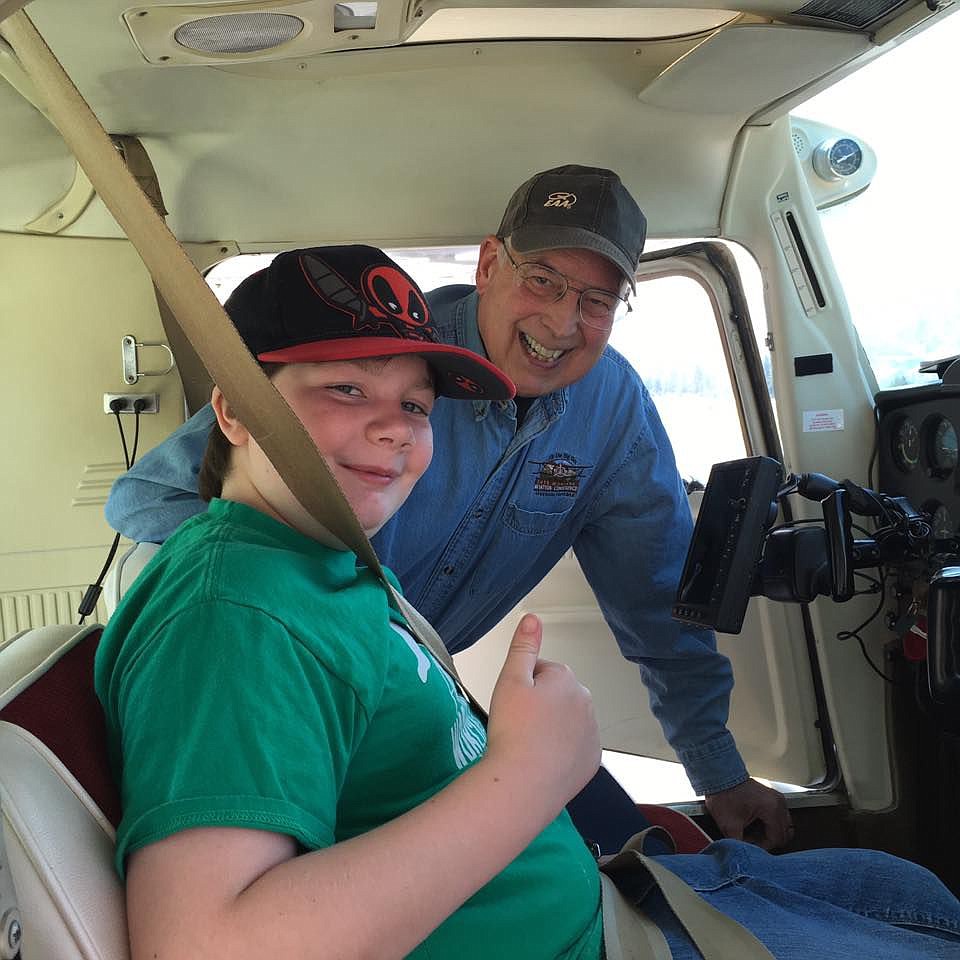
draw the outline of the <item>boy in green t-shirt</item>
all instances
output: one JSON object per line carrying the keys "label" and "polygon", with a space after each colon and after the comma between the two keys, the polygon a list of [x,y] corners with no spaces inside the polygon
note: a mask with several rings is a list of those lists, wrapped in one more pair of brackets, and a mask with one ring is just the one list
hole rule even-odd
{"label": "boy in green t-shirt", "polygon": [[[589,695],[565,667],[539,660],[540,623],[530,615],[520,621],[494,693],[487,731],[430,654],[414,641],[379,581],[301,507],[218,388],[212,399],[217,418],[199,480],[211,509],[180,527],[130,589],[104,632],[95,669],[125,810],[117,838],[117,865],[125,879],[133,957],[281,957],[600,957],[602,940],[597,867],[562,808],[598,768],[600,749]],[[491,363],[463,349],[437,343],[424,297],[412,280],[379,250],[355,245],[286,252],[238,286],[226,308],[245,341],[310,434],[370,537],[394,514],[431,461],[430,415],[437,394],[452,398],[505,400],[514,387]]]}

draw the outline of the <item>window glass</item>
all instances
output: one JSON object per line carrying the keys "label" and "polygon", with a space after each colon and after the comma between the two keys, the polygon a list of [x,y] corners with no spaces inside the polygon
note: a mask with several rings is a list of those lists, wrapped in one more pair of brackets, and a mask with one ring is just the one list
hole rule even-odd
{"label": "window glass", "polygon": [[[714,309],[704,289],[691,278],[678,276],[653,279],[638,284],[632,312],[614,328],[609,342],[625,356],[639,373],[654,400],[674,448],[679,471],[684,478],[705,484],[712,464],[747,455]],[[765,327],[759,271],[755,261],[741,248],[729,245],[737,260],[748,301],[755,332],[763,343]],[[672,240],[649,242],[647,251],[667,248],[689,242]],[[766,364],[767,350],[761,347],[761,352]]]}
{"label": "window glass", "polygon": [[930,375],[917,373],[920,362],[958,354],[960,343],[956,330],[960,312],[960,275],[955,262],[958,203],[954,183],[954,123],[950,121],[943,96],[960,85],[960,16],[953,16],[935,29],[919,35],[799,107],[795,113],[862,137],[877,152],[878,168],[870,187],[857,197],[821,212],[822,224],[858,332],[882,389],[931,381]]}
{"label": "window glass", "polygon": [[[650,391],[673,444],[680,473],[684,478],[705,484],[713,463],[745,456],[745,448],[716,320],[709,298],[699,284],[687,277],[668,277],[639,283],[631,300],[632,312],[615,326],[609,342],[634,365]],[[396,249],[386,251],[427,291],[446,284],[473,284],[479,246],[464,246]],[[206,278],[222,303],[243,278],[271,261],[272,253],[234,257],[211,269]],[[740,270],[756,330],[762,343],[765,327],[759,271],[754,260],[742,248],[730,244]],[[690,241],[669,240],[648,242],[647,250],[662,249]],[[766,364],[768,351],[760,348]]]}
{"label": "window glass", "polygon": [[[389,249],[385,251],[426,291],[448,284],[473,284],[479,252],[479,245],[463,245],[447,247]],[[222,304],[245,277],[269,264],[276,254],[246,254],[233,257],[213,267],[205,278]]]}

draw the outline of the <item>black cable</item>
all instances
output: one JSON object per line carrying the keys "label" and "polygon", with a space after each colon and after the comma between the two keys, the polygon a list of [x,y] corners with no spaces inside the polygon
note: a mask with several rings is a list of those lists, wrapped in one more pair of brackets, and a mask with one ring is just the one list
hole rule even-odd
{"label": "black cable", "polygon": [[791,520],[780,523],[769,528],[767,532],[769,534],[776,530],[795,527],[801,524],[810,524],[812,523],[823,524],[823,517],[819,518],[811,518]]}
{"label": "black cable", "polygon": [[135,429],[131,455],[127,469],[129,470],[134,464],[136,460],[140,429],[140,419],[141,413],[139,407],[144,401],[138,400],[134,403],[135,421]]}
{"label": "black cable", "polygon": [[858,591],[858,595],[866,595],[873,594],[882,589],[882,584],[880,580],[873,576],[862,571],[853,571],[854,575],[869,581],[871,585],[871,589],[862,591]]}
{"label": "black cable", "polygon": [[77,610],[81,615],[78,625],[83,625],[87,616],[94,611],[97,602],[102,591],[102,583],[112,563],[117,551],[121,534],[116,532],[105,562],[95,582],[88,587]]}
{"label": "black cable", "polygon": [[896,681],[890,677],[874,664],[867,651],[863,640],[859,632],[870,624],[882,611],[885,601],[885,574],[881,568],[880,577],[880,600],[875,610],[867,619],[853,630],[841,631],[836,634],[836,639],[841,642],[851,638],[856,638],[864,658],[872,670],[888,683],[895,685]]}
{"label": "black cable", "polygon": [[896,681],[890,677],[874,664],[867,652],[864,642],[861,637],[857,635],[857,640],[864,658],[871,669],[884,680],[891,685],[895,685]]}
{"label": "black cable", "polygon": [[[80,616],[79,625],[83,625],[87,616],[93,613],[102,591],[102,584],[115,557],[119,544],[121,534],[116,532],[105,562],[96,580],[89,585],[82,598],[77,611]],[[131,457],[128,448],[120,414],[123,401],[119,398],[112,400],[110,406],[116,420],[123,450],[125,467],[129,471],[136,458],[139,436],[141,406],[145,401],[139,400],[134,402],[135,424],[135,431]]]}
{"label": "black cable", "polygon": [[116,400],[111,402],[111,407],[115,416],[122,445],[124,457],[125,469],[129,470],[131,464],[125,435],[120,416],[120,410],[119,406],[114,406],[117,402]]}

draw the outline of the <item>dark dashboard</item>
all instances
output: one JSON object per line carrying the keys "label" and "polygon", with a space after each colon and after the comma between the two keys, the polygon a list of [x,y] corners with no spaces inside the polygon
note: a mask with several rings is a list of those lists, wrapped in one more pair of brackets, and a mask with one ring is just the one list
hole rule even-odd
{"label": "dark dashboard", "polygon": [[960,534],[960,470],[958,466],[958,434],[960,430],[960,360],[942,371],[942,382],[881,392],[875,398],[879,424],[878,450],[879,488],[885,494],[906,497],[913,506],[931,515],[935,538],[948,538]]}

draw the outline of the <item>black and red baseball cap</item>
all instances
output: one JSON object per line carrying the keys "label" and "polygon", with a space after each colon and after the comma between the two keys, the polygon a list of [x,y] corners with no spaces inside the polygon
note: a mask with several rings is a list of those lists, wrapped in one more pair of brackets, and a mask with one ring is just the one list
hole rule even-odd
{"label": "black and red baseball cap", "polygon": [[411,277],[381,250],[364,244],[307,248],[280,253],[268,266],[243,280],[228,299],[224,307],[247,346],[260,362],[290,363],[339,361],[410,354],[422,356],[433,370],[438,394],[460,399],[507,400],[515,395],[515,386],[502,371],[486,359],[462,347],[441,343],[432,322],[425,296]]}

